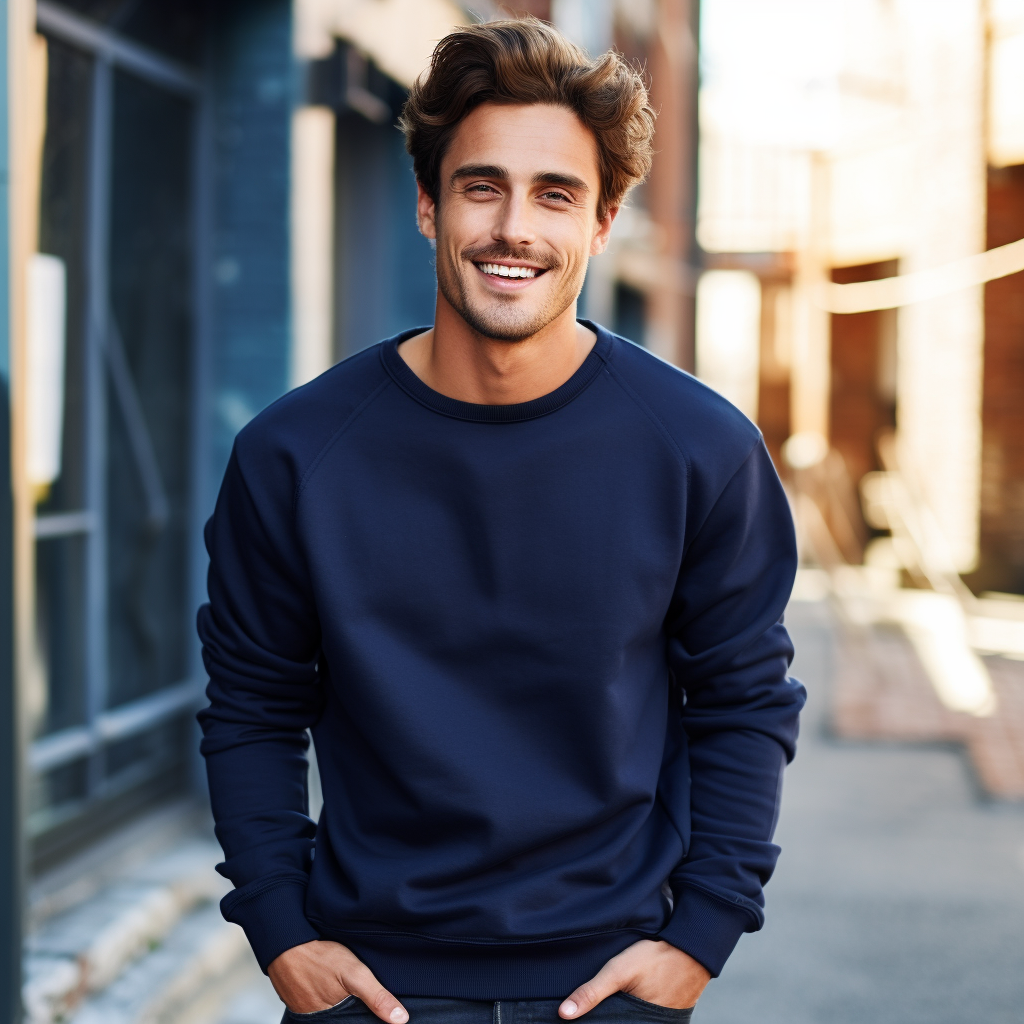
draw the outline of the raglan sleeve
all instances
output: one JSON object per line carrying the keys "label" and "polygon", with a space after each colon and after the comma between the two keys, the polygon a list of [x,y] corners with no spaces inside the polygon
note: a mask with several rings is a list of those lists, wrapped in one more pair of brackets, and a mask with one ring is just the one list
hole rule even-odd
{"label": "raglan sleeve", "polygon": [[206,525],[205,538],[209,554],[208,601],[198,612],[198,628],[207,675],[209,705],[198,714],[216,832],[225,856],[217,870],[236,885],[220,904],[224,917],[244,929],[263,971],[283,950],[320,937],[305,915],[304,906],[315,828],[308,814],[307,773],[308,728],[316,721],[323,704],[317,669],[321,637],[306,564],[297,536],[292,505],[294,489],[286,459],[242,434],[232,452],[213,516]]}
{"label": "raglan sleeve", "polygon": [[787,499],[761,438],[715,498],[686,548],[667,625],[670,668],[678,690],[669,734],[677,739],[667,747],[661,780],[688,847],[669,880],[674,899],[671,916],[659,937],[688,953],[717,977],[743,932],[758,930],[764,922],[762,889],[772,874],[780,850],[772,841],[779,812],[783,768],[794,757],[799,715],[806,696],[803,686],[787,674],[794,650],[782,620],[795,576],[797,556],[794,529]]}

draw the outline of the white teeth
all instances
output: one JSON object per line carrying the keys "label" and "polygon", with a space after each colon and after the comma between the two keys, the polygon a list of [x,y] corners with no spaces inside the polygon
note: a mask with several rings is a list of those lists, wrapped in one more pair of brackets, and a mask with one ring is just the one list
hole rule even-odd
{"label": "white teeth", "polygon": [[481,270],[485,273],[494,276],[499,276],[513,278],[534,278],[538,272],[533,268],[509,266],[501,264],[490,263],[480,264]]}

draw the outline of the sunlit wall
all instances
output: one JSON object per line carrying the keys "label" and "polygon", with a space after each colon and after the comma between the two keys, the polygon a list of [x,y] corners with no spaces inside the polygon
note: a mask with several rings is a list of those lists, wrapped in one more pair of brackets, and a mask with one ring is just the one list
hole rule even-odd
{"label": "sunlit wall", "polygon": [[[940,265],[985,249],[986,121],[994,163],[1024,161],[1024,34],[1024,2],[1016,0],[892,0],[706,0],[703,8],[699,240],[707,252],[728,254],[787,253],[792,260],[792,331],[791,428],[828,433],[829,329],[818,295],[833,268],[896,261],[900,274]],[[974,287],[906,307],[899,312],[897,422],[906,468],[917,477],[959,571],[970,571],[977,558],[983,329],[981,289]]]}

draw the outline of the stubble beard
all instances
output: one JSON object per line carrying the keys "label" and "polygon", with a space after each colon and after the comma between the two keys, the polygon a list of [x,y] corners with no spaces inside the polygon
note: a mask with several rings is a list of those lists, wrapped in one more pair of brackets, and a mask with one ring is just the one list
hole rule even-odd
{"label": "stubble beard", "polygon": [[436,270],[439,290],[445,299],[474,332],[489,339],[513,343],[521,342],[535,335],[559,316],[577,299],[581,290],[586,267],[585,262],[581,272],[563,276],[556,290],[539,309],[527,308],[524,294],[495,295],[484,303],[474,303],[470,296],[468,275],[478,273],[474,263],[506,259],[537,263],[546,268],[549,274],[556,274],[561,268],[552,258],[528,249],[498,245],[469,248],[457,254],[439,244],[437,248]]}

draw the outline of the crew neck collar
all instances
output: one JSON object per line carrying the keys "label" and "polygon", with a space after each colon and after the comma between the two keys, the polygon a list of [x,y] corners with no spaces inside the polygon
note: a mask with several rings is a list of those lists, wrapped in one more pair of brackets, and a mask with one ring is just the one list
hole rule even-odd
{"label": "crew neck collar", "polygon": [[381,358],[388,373],[403,390],[423,405],[447,416],[475,422],[507,423],[524,421],[551,413],[570,402],[586,389],[599,373],[606,360],[611,344],[611,336],[605,329],[589,320],[578,319],[578,323],[595,332],[597,340],[583,362],[570,378],[552,392],[527,402],[504,405],[494,405],[470,403],[445,396],[426,385],[412,370],[397,351],[401,343],[431,328],[427,327],[413,328],[383,342],[380,347]]}

